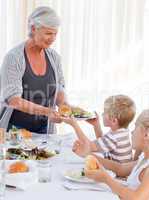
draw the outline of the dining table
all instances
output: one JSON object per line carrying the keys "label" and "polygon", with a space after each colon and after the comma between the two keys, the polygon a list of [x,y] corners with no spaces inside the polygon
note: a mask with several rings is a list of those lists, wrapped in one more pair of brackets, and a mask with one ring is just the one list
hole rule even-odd
{"label": "dining table", "polygon": [[[95,190],[95,189],[91,187],[92,188],[86,187],[88,188],[83,187],[77,183],[72,182],[74,181],[67,180],[65,176],[64,177],[64,172],[71,169],[76,169],[84,166],[84,159],[74,154],[71,149],[72,149],[72,145],[75,139],[73,133],[71,133],[66,135],[62,135],[59,137],[61,142],[59,147],[60,152],[57,156],[52,157],[50,161],[52,166],[52,172],[51,181],[45,183],[37,182],[31,185],[24,190],[12,187],[6,187],[5,196],[4,200],[52,200],[88,200],[119,200],[119,197],[111,191],[109,190]],[[67,184],[71,186],[71,185],[76,184],[74,185],[78,187],[67,187]],[[36,138],[41,136],[38,135]]]}

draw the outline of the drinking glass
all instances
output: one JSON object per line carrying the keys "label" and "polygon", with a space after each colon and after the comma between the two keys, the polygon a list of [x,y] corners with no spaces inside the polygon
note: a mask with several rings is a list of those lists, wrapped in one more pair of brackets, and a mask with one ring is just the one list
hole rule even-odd
{"label": "drinking glass", "polygon": [[5,160],[0,160],[0,200],[4,200],[5,194]]}
{"label": "drinking glass", "polygon": [[52,167],[51,163],[48,159],[46,160],[39,160],[37,161],[38,165],[37,163],[38,167],[38,178],[39,182],[43,183],[50,182],[52,178]]}

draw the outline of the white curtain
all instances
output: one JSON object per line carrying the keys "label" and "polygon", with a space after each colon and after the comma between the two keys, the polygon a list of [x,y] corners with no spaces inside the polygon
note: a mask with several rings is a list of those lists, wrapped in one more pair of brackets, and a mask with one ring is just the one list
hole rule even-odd
{"label": "white curtain", "polygon": [[144,17],[145,0],[12,0],[0,0],[0,22],[1,26],[0,35],[0,42],[1,46],[0,51],[0,61],[2,61],[4,54],[15,45],[23,40],[27,37],[27,17],[35,7],[44,5],[53,7],[58,13],[60,15],[62,24],[60,30],[56,43],[54,44],[54,48],[61,54],[63,67],[66,83],[66,87],[70,101],[75,104],[92,109],[102,109],[103,102],[106,97],[112,94],[121,93],[127,94],[133,97],[139,109],[141,110],[149,105],[149,95],[145,95],[144,84],[148,89],[148,84],[146,86],[148,70],[149,71],[144,63],[144,55],[143,53],[144,47],[143,43]]}

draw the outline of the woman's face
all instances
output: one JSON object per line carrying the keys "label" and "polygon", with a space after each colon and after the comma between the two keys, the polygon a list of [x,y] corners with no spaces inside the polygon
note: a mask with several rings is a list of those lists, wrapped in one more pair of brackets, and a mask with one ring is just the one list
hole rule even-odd
{"label": "woman's face", "polygon": [[49,28],[45,27],[35,28],[33,25],[32,30],[32,36],[34,40],[36,45],[44,49],[49,47],[55,40],[57,35],[58,29],[54,28]]}
{"label": "woman's face", "polygon": [[143,151],[144,144],[145,130],[142,126],[138,125],[135,125],[135,128],[132,132],[132,145],[133,149],[141,151]]}

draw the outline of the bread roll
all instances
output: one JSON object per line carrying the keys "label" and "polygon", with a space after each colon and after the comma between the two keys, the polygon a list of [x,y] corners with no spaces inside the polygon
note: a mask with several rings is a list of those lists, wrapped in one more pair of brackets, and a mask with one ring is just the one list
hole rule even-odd
{"label": "bread roll", "polygon": [[29,170],[29,168],[24,162],[18,161],[14,163],[9,166],[9,168],[8,172],[11,173],[17,173],[28,172]]}
{"label": "bread roll", "polygon": [[21,135],[24,139],[30,139],[32,137],[32,133],[29,131],[25,129],[21,129],[20,131]]}
{"label": "bread roll", "polygon": [[98,164],[98,160],[96,159],[97,158],[91,155],[88,155],[85,160],[85,168],[88,170],[95,170],[99,169]]}
{"label": "bread roll", "polygon": [[58,110],[59,114],[62,116],[63,116],[67,117],[71,115],[72,113],[71,107],[70,107],[67,105],[61,105]]}

